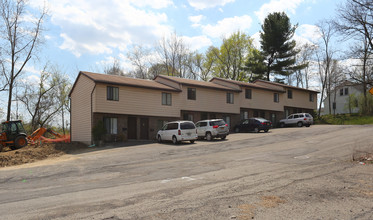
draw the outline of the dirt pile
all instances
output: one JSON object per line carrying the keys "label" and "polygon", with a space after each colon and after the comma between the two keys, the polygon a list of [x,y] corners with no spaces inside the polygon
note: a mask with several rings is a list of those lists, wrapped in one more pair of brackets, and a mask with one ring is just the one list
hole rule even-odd
{"label": "dirt pile", "polygon": [[49,143],[47,144],[29,145],[23,148],[16,150],[11,150],[8,148],[4,148],[2,153],[0,151],[0,167],[4,167],[18,165],[37,161],[42,160],[49,158],[58,157],[65,154],[80,150],[87,147],[86,145],[77,143]]}

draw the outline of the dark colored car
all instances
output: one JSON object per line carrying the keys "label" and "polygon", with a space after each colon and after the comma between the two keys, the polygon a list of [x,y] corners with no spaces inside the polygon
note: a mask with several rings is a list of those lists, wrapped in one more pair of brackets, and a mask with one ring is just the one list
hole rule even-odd
{"label": "dark colored car", "polygon": [[239,124],[234,127],[234,130],[236,133],[241,132],[247,132],[252,131],[257,133],[261,131],[262,130],[267,133],[272,126],[271,120],[270,122],[269,120],[262,118],[251,118],[243,120]]}

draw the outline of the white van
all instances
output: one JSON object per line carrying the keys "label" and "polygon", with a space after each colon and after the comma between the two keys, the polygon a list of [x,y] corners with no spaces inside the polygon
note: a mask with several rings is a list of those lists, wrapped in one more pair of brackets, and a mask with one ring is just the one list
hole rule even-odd
{"label": "white van", "polygon": [[161,130],[158,131],[157,135],[157,139],[160,144],[163,141],[171,141],[174,143],[172,144],[177,144],[182,141],[190,141],[192,144],[198,138],[197,133],[197,131],[195,125],[192,121],[172,121],[174,122],[169,122],[163,126]]}

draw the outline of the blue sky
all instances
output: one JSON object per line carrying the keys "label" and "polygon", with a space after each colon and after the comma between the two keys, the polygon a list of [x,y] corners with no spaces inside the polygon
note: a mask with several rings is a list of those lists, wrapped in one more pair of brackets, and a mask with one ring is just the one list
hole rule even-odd
{"label": "blue sky", "polygon": [[[260,25],[268,13],[278,11],[285,11],[291,19],[292,24],[298,23],[299,27],[296,33],[296,40],[302,42],[317,38],[314,25],[323,19],[332,18],[335,14],[335,8],[343,0],[206,0],[74,0],[49,0],[50,17],[45,23],[45,43],[39,54],[40,60],[56,64],[70,76],[73,82],[79,70],[92,71],[100,71],[104,65],[112,64],[113,58],[118,59],[126,70],[130,70],[131,66],[126,57],[127,52],[136,44],[153,48],[157,41],[175,31],[193,49],[202,52],[210,45],[219,46],[222,38],[238,30],[245,32],[257,40],[261,29]],[[42,65],[35,62],[30,62],[27,68],[29,76],[37,77]],[[39,7],[43,4],[44,0],[31,0],[32,7]]]}

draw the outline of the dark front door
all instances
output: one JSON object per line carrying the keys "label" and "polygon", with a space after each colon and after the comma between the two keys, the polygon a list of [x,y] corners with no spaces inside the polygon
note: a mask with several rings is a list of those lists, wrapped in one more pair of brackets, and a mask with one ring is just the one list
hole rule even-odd
{"label": "dark front door", "polygon": [[127,126],[128,130],[128,139],[137,139],[137,118],[135,117],[128,117],[128,122]]}
{"label": "dark front door", "polygon": [[140,139],[148,139],[149,137],[149,122],[148,118],[140,118]]}

